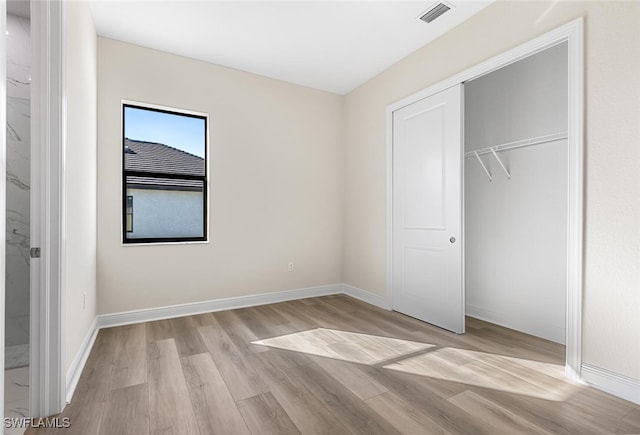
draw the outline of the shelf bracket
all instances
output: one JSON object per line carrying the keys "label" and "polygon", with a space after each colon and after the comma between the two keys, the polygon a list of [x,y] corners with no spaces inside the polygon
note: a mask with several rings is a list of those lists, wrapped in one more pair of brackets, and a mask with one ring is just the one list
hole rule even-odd
{"label": "shelf bracket", "polygon": [[477,151],[475,151],[474,154],[481,166],[484,171],[488,177],[488,178],[491,183],[492,179],[492,175],[491,174],[480,157]]}
{"label": "shelf bracket", "polygon": [[511,176],[509,172],[496,152],[494,148],[491,148],[490,150],[498,162],[509,179],[511,178]]}

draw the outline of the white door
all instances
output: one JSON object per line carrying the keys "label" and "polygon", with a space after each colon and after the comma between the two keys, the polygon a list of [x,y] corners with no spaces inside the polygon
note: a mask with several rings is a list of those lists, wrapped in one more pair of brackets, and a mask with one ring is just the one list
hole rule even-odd
{"label": "white door", "polygon": [[461,133],[462,107],[462,85],[458,85],[393,112],[393,213],[392,282],[393,306],[395,310],[459,334],[464,332],[464,302],[462,252],[462,137]]}

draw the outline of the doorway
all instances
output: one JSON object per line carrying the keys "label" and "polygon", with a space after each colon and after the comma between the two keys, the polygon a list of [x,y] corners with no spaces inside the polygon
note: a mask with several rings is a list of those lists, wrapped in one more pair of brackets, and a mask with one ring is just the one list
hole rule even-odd
{"label": "doorway", "polygon": [[[0,158],[1,190],[0,219],[8,230],[7,221],[10,216],[4,199],[10,188],[7,184],[15,182],[29,189],[28,232],[23,231],[25,224],[23,219],[20,258],[24,267],[29,267],[28,296],[24,296],[24,285],[21,295],[29,300],[28,321],[28,368],[18,367],[29,373],[27,381],[20,380],[21,388],[28,390],[27,405],[21,409],[18,418],[53,415],[61,411],[65,402],[65,378],[63,368],[63,352],[61,284],[64,278],[60,264],[64,247],[62,229],[62,191],[64,127],[64,91],[63,87],[64,57],[63,47],[64,39],[64,2],[32,2],[28,0],[13,0],[0,3],[0,75],[4,85],[0,87],[0,101],[7,106],[12,103],[11,98],[28,99],[29,111],[17,117],[24,125],[14,131],[29,150],[27,164],[31,174],[10,178],[5,175],[11,172],[11,162]],[[30,40],[18,44],[23,61],[12,62],[3,47],[11,48],[7,41],[11,32],[7,22],[10,14],[28,20],[29,24],[21,23]],[[8,119],[13,116],[3,110],[0,114],[0,123],[5,124],[0,135],[0,151],[9,155]],[[14,268],[6,260],[0,267],[6,277],[0,286],[0,303],[7,303],[7,271]],[[17,396],[0,388],[3,398],[2,405],[23,400],[24,392]],[[0,335],[4,339],[8,328],[7,317],[15,312],[5,309],[0,310],[0,325],[5,328]],[[7,250],[8,231],[2,231],[2,253]],[[7,71],[14,67],[19,69],[20,74]],[[8,82],[7,77],[15,78],[19,83]],[[15,96],[10,94],[18,89],[21,84],[21,91]],[[30,59],[28,65],[24,65],[24,56]],[[14,425],[11,429],[22,430]],[[9,383],[3,382],[8,389]],[[0,349],[6,351],[3,344]]]}
{"label": "doorway", "polygon": [[[465,290],[472,292],[464,305],[460,304],[457,311],[448,311],[450,319],[463,319],[467,309],[471,311],[479,306],[471,306],[486,295],[485,289],[501,285],[501,291],[513,287],[513,278],[523,274],[523,268],[535,269],[535,253],[540,254],[538,245],[521,255],[512,248],[527,239],[535,241],[535,231],[528,227],[539,225],[531,214],[532,203],[527,198],[538,177],[549,176],[542,184],[552,185],[554,180],[564,181],[538,195],[543,200],[537,207],[558,209],[551,227],[543,236],[553,238],[553,257],[561,263],[561,273],[554,273],[553,288],[557,290],[559,281],[564,294],[540,297],[547,305],[528,306],[529,310],[542,310],[550,306],[563,318],[554,322],[552,330],[537,333],[527,325],[508,323],[520,317],[508,304],[495,311],[504,314],[502,318],[489,318],[486,311],[469,314],[557,341],[566,343],[566,374],[573,379],[579,378],[581,355],[582,191],[583,144],[582,129],[583,106],[582,101],[582,20],[579,19],[560,28],[387,107],[388,202],[387,249],[387,295],[392,307],[401,311],[403,287],[407,281],[401,276],[409,265],[397,251],[396,228],[404,223],[396,221],[395,163],[396,155],[395,114],[420,101],[464,84],[465,102],[473,105],[473,99],[490,102],[489,107],[477,106],[475,112],[460,111],[460,120],[464,119],[466,145],[461,141],[447,145],[464,149],[464,156],[458,161],[466,176],[464,194],[448,197],[448,201],[459,201],[460,209],[469,208],[464,213],[465,223],[462,238],[464,255],[459,258],[463,286],[439,286],[440,292],[429,291],[427,304],[451,298],[450,291],[458,292],[465,301]],[[533,110],[545,96],[535,94],[524,100],[515,99],[522,107],[506,104],[498,117],[490,106],[500,98],[513,99],[514,91],[504,92],[502,97],[490,86],[502,86],[500,74],[515,69],[547,51],[553,53],[554,47],[564,55],[564,94],[552,96],[565,99],[565,112],[559,116],[553,110],[537,115],[526,114],[518,120],[521,109]],[[495,221],[499,201],[507,191],[515,213],[504,218],[503,225]],[[482,252],[483,242],[489,240],[508,243],[495,248],[506,262],[497,262],[495,253]],[[489,297],[502,302],[512,296],[510,303],[523,297],[502,293]],[[433,316],[425,321],[451,330]],[[473,210],[486,213],[469,223]],[[482,197],[489,186],[494,187],[491,198]],[[546,150],[552,154],[552,161],[539,157]],[[524,215],[526,225],[511,225]],[[533,171],[531,163],[536,159],[540,160],[535,166],[544,168]],[[523,261],[514,267],[508,263],[512,260]],[[452,240],[457,239],[458,234],[445,234]],[[537,270],[544,279],[548,270]],[[543,126],[530,122],[532,118],[542,122]],[[498,129],[496,122],[504,123]]]}
{"label": "doorway", "polygon": [[[10,418],[30,417],[29,395],[30,391],[30,368],[31,342],[30,338],[31,310],[30,278],[31,216],[31,42],[30,5],[28,1],[8,1],[7,6],[6,29],[7,52],[6,65],[7,77],[6,118],[6,183],[5,298],[5,365],[4,416]],[[10,433],[18,433],[19,429],[14,427]]]}

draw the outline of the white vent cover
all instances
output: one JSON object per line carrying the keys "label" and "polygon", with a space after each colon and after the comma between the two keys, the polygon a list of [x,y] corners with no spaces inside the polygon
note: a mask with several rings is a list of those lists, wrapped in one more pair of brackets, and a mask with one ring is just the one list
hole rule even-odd
{"label": "white vent cover", "polygon": [[451,6],[441,2],[436,4],[428,10],[422,15],[419,18],[423,21],[430,23],[451,9]]}

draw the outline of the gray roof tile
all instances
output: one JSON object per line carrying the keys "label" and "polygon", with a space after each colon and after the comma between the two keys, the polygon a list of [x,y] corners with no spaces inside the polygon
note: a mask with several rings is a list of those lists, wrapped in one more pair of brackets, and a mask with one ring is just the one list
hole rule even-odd
{"label": "gray roof tile", "polygon": [[[205,176],[205,162],[203,158],[172,147],[164,144],[151,142],[139,141],[125,138],[124,150],[125,170],[129,171],[156,172],[170,174]],[[202,182],[198,180],[192,180],[128,176],[127,183],[133,186],[137,185],[174,190],[201,190]]]}
{"label": "gray roof tile", "polygon": [[[203,158],[194,155],[161,143],[148,142],[133,140],[125,138],[125,170],[158,172],[176,174],[205,175],[205,163]],[[128,148],[130,152],[126,151]]]}

